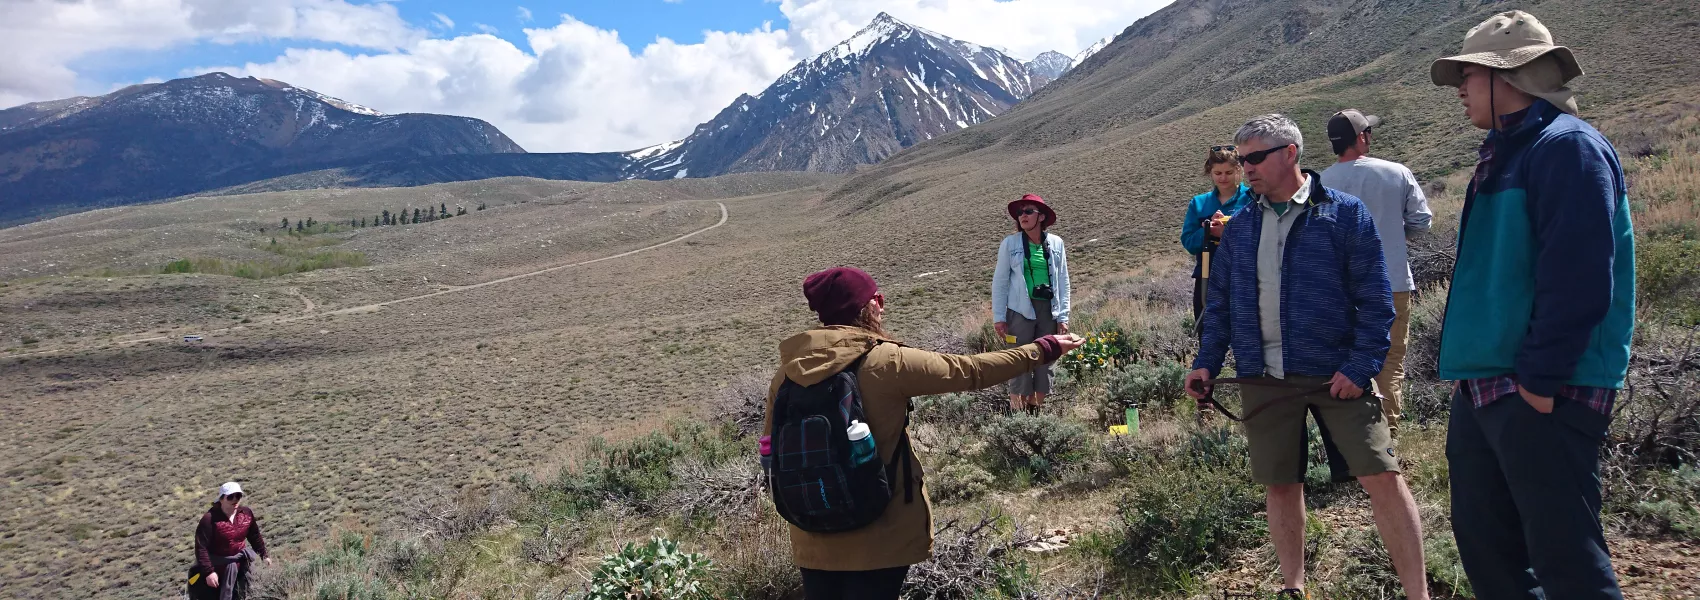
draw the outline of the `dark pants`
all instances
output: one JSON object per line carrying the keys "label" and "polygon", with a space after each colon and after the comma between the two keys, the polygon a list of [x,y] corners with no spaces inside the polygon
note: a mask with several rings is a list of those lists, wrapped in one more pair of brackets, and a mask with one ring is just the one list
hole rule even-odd
{"label": "dark pants", "polygon": [[1465,571],[1481,600],[1524,599],[1622,599],[1600,522],[1601,498],[1599,451],[1611,419],[1581,403],[1559,397],[1551,414],[1540,414],[1517,394],[1506,396],[1479,409],[1462,393],[1454,393],[1446,453],[1449,462],[1453,529]]}
{"label": "dark pants", "polygon": [[898,598],[910,566],[868,571],[825,571],[801,568],[804,591],[806,600],[894,600]]}

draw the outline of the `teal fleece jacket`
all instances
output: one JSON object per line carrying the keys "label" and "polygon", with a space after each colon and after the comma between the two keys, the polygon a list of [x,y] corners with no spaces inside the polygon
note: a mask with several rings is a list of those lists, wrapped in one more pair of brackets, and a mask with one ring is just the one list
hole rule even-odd
{"label": "teal fleece jacket", "polygon": [[1511,375],[1529,392],[1553,397],[1563,385],[1615,389],[1624,386],[1635,319],[1634,239],[1624,175],[1613,147],[1595,128],[1541,100],[1531,107],[1520,124],[1488,134],[1493,150],[1487,173],[1468,189],[1457,246],[1457,257],[1442,334],[1439,368],[1442,379],[1462,380]]}

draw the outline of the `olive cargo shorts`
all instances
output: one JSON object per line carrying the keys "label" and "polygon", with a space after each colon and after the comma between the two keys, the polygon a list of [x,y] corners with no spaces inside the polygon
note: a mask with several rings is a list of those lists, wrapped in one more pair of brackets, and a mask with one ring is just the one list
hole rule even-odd
{"label": "olive cargo shorts", "polygon": [[[1322,391],[1296,398],[1277,400],[1293,392],[1290,388],[1247,385],[1241,387],[1243,410],[1249,413],[1271,400],[1279,401],[1245,423],[1253,478],[1260,485],[1302,484],[1308,464],[1307,434],[1305,425],[1308,405],[1317,407],[1321,434],[1333,440],[1344,457],[1353,478],[1401,471],[1393,449],[1389,427],[1378,399],[1367,390],[1362,397],[1352,400],[1338,400]],[[1320,377],[1289,376],[1285,380],[1320,387],[1330,380]]]}

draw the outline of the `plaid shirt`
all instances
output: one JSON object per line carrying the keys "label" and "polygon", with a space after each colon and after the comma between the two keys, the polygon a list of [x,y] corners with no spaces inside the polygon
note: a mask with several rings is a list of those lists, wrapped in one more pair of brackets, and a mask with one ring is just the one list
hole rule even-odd
{"label": "plaid shirt", "polygon": [[[1475,407],[1481,408],[1502,398],[1520,394],[1515,376],[1509,375],[1457,381],[1456,390],[1467,395]],[[1570,399],[1581,402],[1607,417],[1611,416],[1618,390],[1567,385],[1560,388],[1558,395]]]}
{"label": "plaid shirt", "polygon": [[[1480,408],[1508,396],[1519,394],[1518,383],[1514,375],[1500,376],[1457,381],[1457,391],[1468,395],[1474,406]],[[1611,416],[1617,393],[1615,389],[1585,387],[1565,385],[1559,390],[1559,396],[1582,402],[1591,408],[1607,416]],[[1489,175],[1494,154],[1495,135],[1489,135],[1478,151],[1479,161],[1472,178],[1473,188],[1479,188]],[[1529,111],[1525,110],[1499,117],[1503,129],[1507,130],[1521,124]]]}

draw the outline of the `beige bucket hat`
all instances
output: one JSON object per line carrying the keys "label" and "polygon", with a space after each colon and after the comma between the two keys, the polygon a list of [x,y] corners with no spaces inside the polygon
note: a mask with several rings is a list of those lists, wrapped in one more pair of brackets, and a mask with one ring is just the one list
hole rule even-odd
{"label": "beige bucket hat", "polygon": [[1562,79],[1561,84],[1581,75],[1583,71],[1568,47],[1555,45],[1550,31],[1532,15],[1523,11],[1509,11],[1497,14],[1473,28],[1466,34],[1461,54],[1436,60],[1431,66],[1431,79],[1436,85],[1455,87],[1462,85],[1463,79],[1461,71],[1464,64],[1476,64],[1491,68],[1505,70],[1517,69],[1543,56],[1552,55],[1556,60]]}

